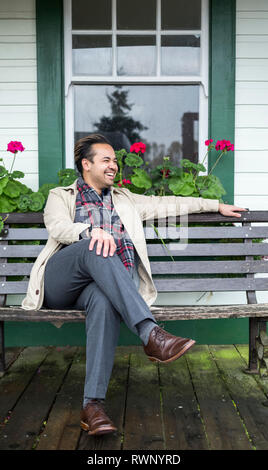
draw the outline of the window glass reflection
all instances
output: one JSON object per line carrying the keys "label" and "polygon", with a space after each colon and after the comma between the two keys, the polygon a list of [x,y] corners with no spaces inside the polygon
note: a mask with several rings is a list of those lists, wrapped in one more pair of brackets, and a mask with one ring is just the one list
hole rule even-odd
{"label": "window glass reflection", "polygon": [[112,23],[112,17],[111,8],[112,4],[111,0],[100,0],[96,1],[80,0],[72,0],[72,29],[76,30],[105,29],[111,29]]}
{"label": "window glass reflection", "polygon": [[162,30],[190,30],[201,29],[201,0],[161,0],[161,11],[162,19],[161,24]]}
{"label": "window glass reflection", "polygon": [[138,141],[143,141],[147,146],[147,150],[144,156],[150,167],[154,167],[162,162],[163,157],[167,155],[171,156],[171,161],[178,164],[181,158],[188,158],[198,162],[198,131],[199,89],[198,85],[81,85],[76,85],[75,90],[75,141],[93,132],[100,132],[108,137],[115,149],[124,148],[128,151],[131,144]]}
{"label": "window glass reflection", "polygon": [[117,29],[134,30],[149,30],[156,29],[156,0],[117,0]]}
{"label": "window glass reflection", "polygon": [[118,36],[117,41],[117,67],[118,75],[129,75],[134,76],[143,75],[154,75],[156,72],[156,50],[155,43],[156,41],[154,36]]}
{"label": "window glass reflection", "polygon": [[72,0],[72,29],[111,29],[112,25],[112,4],[111,0],[98,0],[97,2],[93,2],[86,0]]}
{"label": "window glass reflection", "polygon": [[110,75],[112,72],[112,40],[111,36],[105,35],[89,35],[85,36],[81,35],[73,35],[73,49],[72,53],[73,65],[73,75]]}
{"label": "window glass reflection", "polygon": [[200,36],[169,36],[161,36],[161,71],[163,75],[199,75],[200,71]]}

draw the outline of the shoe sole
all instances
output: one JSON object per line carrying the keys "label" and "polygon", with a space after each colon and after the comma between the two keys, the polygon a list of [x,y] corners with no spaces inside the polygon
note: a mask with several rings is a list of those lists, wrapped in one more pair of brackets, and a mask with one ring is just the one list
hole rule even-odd
{"label": "shoe sole", "polygon": [[92,431],[89,430],[89,427],[85,422],[81,421],[80,424],[82,430],[87,431],[89,435],[101,435],[111,433],[117,431],[117,428],[107,425],[105,426],[101,426]]}
{"label": "shoe sole", "polygon": [[193,340],[189,340],[184,346],[177,354],[166,360],[163,360],[163,361],[159,359],[154,357],[148,356],[149,360],[153,362],[168,363],[176,360],[177,359],[178,359],[190,349],[190,348],[197,342]]}

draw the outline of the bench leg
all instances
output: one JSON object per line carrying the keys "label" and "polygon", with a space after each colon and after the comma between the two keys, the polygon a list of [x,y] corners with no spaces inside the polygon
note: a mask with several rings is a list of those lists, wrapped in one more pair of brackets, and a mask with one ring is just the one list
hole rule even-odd
{"label": "bench leg", "polygon": [[5,352],[4,333],[4,321],[0,321],[0,351],[1,355],[0,364],[0,376],[4,374],[6,365],[5,364]]}
{"label": "bench leg", "polygon": [[256,346],[256,339],[259,335],[259,331],[260,325],[258,318],[249,318],[249,360],[248,369],[245,370],[246,373],[251,374],[259,374],[258,365],[258,360]]}

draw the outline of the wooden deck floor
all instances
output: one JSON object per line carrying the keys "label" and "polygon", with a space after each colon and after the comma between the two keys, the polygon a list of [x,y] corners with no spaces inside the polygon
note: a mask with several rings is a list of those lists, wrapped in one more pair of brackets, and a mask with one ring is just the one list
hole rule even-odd
{"label": "wooden deck floor", "polygon": [[247,346],[198,346],[170,365],[159,365],[149,362],[141,347],[118,347],[112,376],[106,402],[106,410],[118,428],[118,433],[96,438],[89,437],[86,432],[80,430],[79,419],[83,387],[85,364],[85,349],[80,347],[41,347],[13,348],[8,350],[9,370],[0,380],[0,450],[26,449],[105,450],[127,449],[132,450],[200,450],[205,449],[268,450],[268,408],[267,404],[268,378],[247,375],[242,371],[246,368]]}

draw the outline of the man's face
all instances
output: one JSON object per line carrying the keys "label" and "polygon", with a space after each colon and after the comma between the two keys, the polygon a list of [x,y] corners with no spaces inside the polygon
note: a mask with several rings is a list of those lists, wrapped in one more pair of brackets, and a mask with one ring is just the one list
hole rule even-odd
{"label": "man's face", "polygon": [[114,179],[118,170],[117,161],[114,150],[110,145],[106,144],[94,144],[92,147],[94,153],[93,162],[91,162],[86,159],[82,159],[83,173],[83,177],[85,182],[91,186],[100,194],[102,189],[111,187],[114,183]]}

